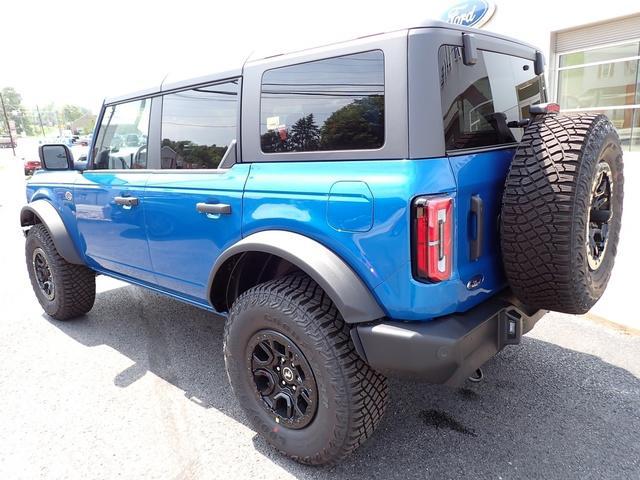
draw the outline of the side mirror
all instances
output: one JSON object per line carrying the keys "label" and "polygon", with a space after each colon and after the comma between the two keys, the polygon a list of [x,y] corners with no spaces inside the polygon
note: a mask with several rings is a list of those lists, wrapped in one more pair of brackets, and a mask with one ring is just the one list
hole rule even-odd
{"label": "side mirror", "polygon": [[70,170],[74,168],[73,155],[67,146],[62,144],[46,144],[38,146],[39,156],[43,170]]}

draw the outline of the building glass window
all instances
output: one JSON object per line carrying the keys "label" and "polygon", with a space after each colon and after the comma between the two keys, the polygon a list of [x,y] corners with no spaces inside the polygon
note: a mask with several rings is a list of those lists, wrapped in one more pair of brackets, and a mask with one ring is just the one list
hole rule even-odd
{"label": "building glass window", "polygon": [[582,51],[560,54],[558,60],[557,98],[563,112],[574,112],[587,111],[606,114],[617,129],[623,146],[632,150],[638,150],[640,134],[637,123],[640,112],[640,42],[636,41],[623,44],[593,48]]}
{"label": "building glass window", "polygon": [[260,126],[262,151],[266,153],[374,149],[380,148],[384,143],[384,61],[382,51],[376,50],[273,69],[265,72],[262,79]]}
{"label": "building glass window", "polygon": [[440,86],[446,150],[453,150],[485,147],[512,144],[520,140],[522,133],[522,128],[509,128],[508,123],[529,117],[529,109],[530,105],[546,101],[543,77],[535,75],[532,61],[503,54],[479,50],[477,63],[471,66],[463,64],[460,47],[444,45],[439,50]]}
{"label": "building glass window", "polygon": [[230,145],[237,135],[238,99],[238,79],[227,82],[164,95],[163,99],[162,120],[161,169],[216,169]]}

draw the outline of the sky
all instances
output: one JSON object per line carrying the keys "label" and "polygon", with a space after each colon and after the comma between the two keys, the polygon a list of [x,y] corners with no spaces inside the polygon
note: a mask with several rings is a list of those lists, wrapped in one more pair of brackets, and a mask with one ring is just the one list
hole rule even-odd
{"label": "sky", "polygon": [[25,106],[32,107],[53,102],[59,105],[68,103],[81,105],[97,113],[104,98],[158,85],[169,72],[174,79],[189,78],[241,65],[249,54],[282,53],[393,29],[438,16],[451,1],[381,1],[313,0],[291,1],[200,1],[72,0],[62,1],[4,0],[0,8],[0,51],[10,51],[11,62],[3,61],[0,65],[0,87],[12,86],[22,94]]}

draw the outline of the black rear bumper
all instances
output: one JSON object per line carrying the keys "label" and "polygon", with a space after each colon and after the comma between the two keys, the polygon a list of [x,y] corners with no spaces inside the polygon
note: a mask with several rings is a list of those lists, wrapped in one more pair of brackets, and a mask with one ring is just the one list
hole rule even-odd
{"label": "black rear bumper", "polygon": [[357,350],[366,363],[384,374],[417,377],[432,383],[458,385],[507,345],[519,343],[522,335],[530,330],[547,311],[532,309],[519,303],[511,294],[510,290],[506,290],[464,313],[450,315],[426,322],[408,322],[388,321],[358,326],[350,331]]}

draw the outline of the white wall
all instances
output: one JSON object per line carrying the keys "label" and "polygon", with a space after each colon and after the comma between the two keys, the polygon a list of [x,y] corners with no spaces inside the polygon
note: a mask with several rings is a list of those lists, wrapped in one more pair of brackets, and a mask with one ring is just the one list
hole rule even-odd
{"label": "white wall", "polygon": [[482,29],[514,37],[532,44],[542,49],[548,58],[550,51],[550,40],[551,32],[603,21],[640,12],[640,4],[634,1],[624,0],[608,0],[604,2],[595,2],[575,0],[537,0],[526,2],[508,0],[496,1],[496,11],[491,19]]}

